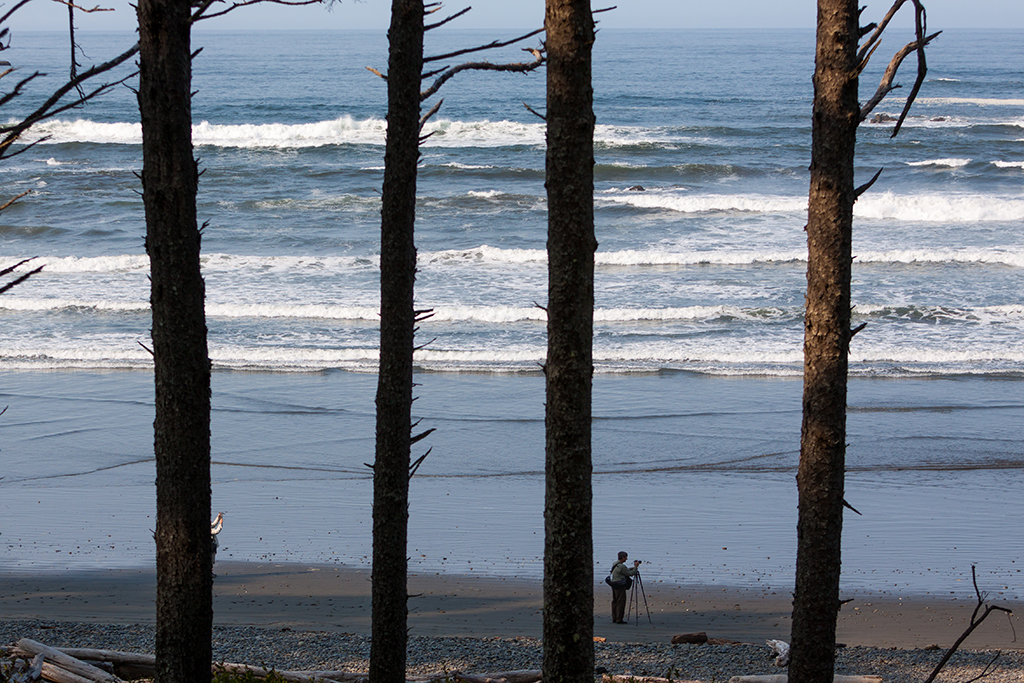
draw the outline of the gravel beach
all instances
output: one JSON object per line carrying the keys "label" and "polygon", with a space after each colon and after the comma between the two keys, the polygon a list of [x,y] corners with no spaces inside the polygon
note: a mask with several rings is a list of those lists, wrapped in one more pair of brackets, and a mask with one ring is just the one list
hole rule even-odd
{"label": "gravel beach", "polygon": [[[369,636],[345,633],[219,626],[214,629],[214,660],[218,661],[255,664],[283,670],[329,670],[368,671]],[[733,675],[772,674],[783,672],[773,664],[773,652],[764,644],[703,645],[674,645],[663,643],[596,642],[596,664],[615,674],[670,676],[675,680],[726,681]],[[412,674],[455,672],[482,673],[517,669],[540,669],[542,656],[541,641],[532,637],[488,638],[412,636],[408,645],[408,673]],[[55,646],[104,648],[153,653],[153,626],[41,621],[0,621],[0,641],[7,643],[25,636]],[[938,649],[894,649],[846,646],[838,651],[837,674],[880,675],[885,682],[924,681],[944,652]],[[966,650],[956,653],[938,681],[966,681],[978,676],[996,655],[996,651]],[[1003,651],[985,680],[991,683],[1018,683],[1024,679],[1024,651]]]}
{"label": "gravel beach", "polygon": [[[218,562],[214,591],[214,658],[219,661],[271,666],[281,670],[368,670],[370,619],[369,570],[351,567]],[[614,674],[667,676],[676,680],[723,681],[734,675],[780,673],[766,639],[789,640],[791,597],[782,589],[747,590],[651,583],[646,587],[646,609],[624,626],[610,624],[607,590],[595,589],[595,626],[597,665]],[[452,575],[411,575],[410,580],[410,638],[408,664],[410,674],[456,672],[480,673],[541,667],[542,590],[538,580]],[[155,581],[152,569],[125,569],[88,572],[0,573],[0,642],[7,644],[25,636],[55,646],[115,649],[152,653]],[[924,681],[944,652],[967,627],[977,600],[972,592],[945,596],[851,594],[839,615],[837,634],[844,646],[838,652],[837,673],[883,676],[885,682]],[[990,602],[1015,611],[1012,615],[993,613],[969,638],[938,680],[950,682],[972,680],[1000,652],[992,673],[984,681],[1003,683],[1024,681],[1024,646],[1016,640],[1017,623],[1024,607],[994,595]],[[739,643],[730,645],[671,645],[672,635],[698,632]]]}

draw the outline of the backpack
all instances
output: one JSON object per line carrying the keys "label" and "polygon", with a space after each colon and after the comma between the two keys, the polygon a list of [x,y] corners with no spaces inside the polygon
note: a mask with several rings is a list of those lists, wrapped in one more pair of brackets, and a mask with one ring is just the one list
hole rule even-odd
{"label": "backpack", "polygon": [[633,579],[627,576],[618,581],[612,581],[611,574],[605,578],[605,582],[614,589],[623,589],[627,590],[631,588],[633,584]]}

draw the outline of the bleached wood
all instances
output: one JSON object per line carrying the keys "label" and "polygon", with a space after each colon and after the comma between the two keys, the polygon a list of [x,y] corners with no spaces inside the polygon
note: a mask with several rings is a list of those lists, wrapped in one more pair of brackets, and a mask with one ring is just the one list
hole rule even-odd
{"label": "bleached wood", "polygon": [[41,666],[41,678],[52,683],[94,683],[95,679],[83,677],[69,671],[57,665],[44,661]]}
{"label": "bleached wood", "polygon": [[[729,683],[788,683],[788,674],[777,674],[775,675],[765,675],[735,676],[729,679]],[[882,678],[878,676],[840,675],[836,674],[833,680],[834,683],[882,683]]]}
{"label": "bleached wood", "polygon": [[139,666],[155,666],[156,659],[154,655],[115,650],[84,648],[69,648],[62,647],[54,649],[81,660],[100,661],[116,664],[129,664]]}
{"label": "bleached wood", "polygon": [[46,660],[58,665],[62,668],[83,678],[101,683],[122,683],[120,678],[113,675],[50,646],[28,638],[23,638],[16,642],[19,647],[33,654],[43,654]]}

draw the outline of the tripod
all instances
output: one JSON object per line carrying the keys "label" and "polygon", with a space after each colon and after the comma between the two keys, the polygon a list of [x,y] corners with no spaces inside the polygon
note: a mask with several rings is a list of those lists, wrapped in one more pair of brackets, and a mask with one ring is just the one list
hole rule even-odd
{"label": "tripod", "polygon": [[[629,622],[629,616],[632,612],[633,605],[635,599],[636,607],[636,623],[639,624],[639,601],[641,596],[644,603],[644,607],[648,617],[649,623],[653,624],[650,614],[639,569],[634,576],[633,586],[630,594],[629,605],[626,621]],[[640,597],[637,597],[637,589],[639,588]]]}

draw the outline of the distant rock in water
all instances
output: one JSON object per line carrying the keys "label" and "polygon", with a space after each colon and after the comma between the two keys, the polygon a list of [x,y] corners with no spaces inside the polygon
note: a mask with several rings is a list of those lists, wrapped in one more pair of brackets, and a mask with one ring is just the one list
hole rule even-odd
{"label": "distant rock in water", "polygon": [[627,191],[634,191],[641,192],[645,191],[645,188],[641,185],[635,185],[628,188],[627,187]]}
{"label": "distant rock in water", "polygon": [[891,122],[896,122],[897,118],[885,113],[879,113],[874,116],[870,119],[870,123],[875,124]]}

